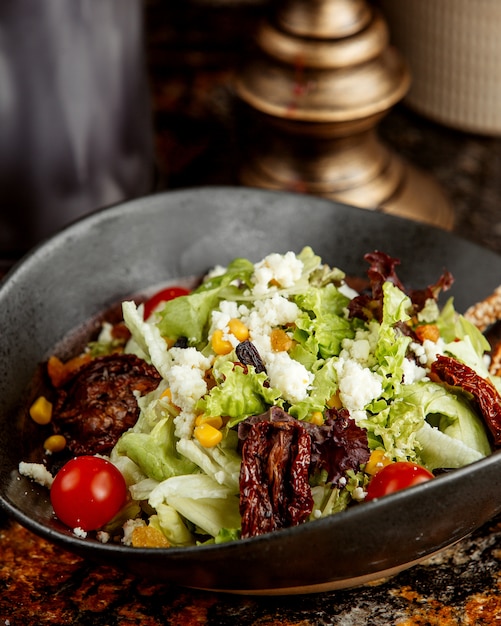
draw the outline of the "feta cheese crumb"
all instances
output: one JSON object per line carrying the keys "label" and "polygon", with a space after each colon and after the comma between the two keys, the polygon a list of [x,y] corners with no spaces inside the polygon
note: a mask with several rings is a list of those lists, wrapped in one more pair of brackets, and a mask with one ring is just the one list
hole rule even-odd
{"label": "feta cheese crumb", "polygon": [[266,366],[271,386],[279,389],[286,400],[291,403],[296,403],[305,399],[314,379],[314,375],[310,372],[300,363],[294,360],[285,352],[278,352],[278,353],[267,355]]}
{"label": "feta cheese crumb", "polygon": [[415,361],[405,358],[403,361],[403,384],[411,384],[423,380],[427,378],[427,370],[423,367],[419,366]]}
{"label": "feta cheese crumb", "polygon": [[366,498],[367,494],[368,493],[364,491],[362,487],[359,486],[355,487],[352,493],[353,500],[362,501]]}
{"label": "feta cheese crumb", "polygon": [[111,537],[110,534],[104,531],[99,531],[96,533],[96,537],[101,543],[105,544],[108,543]]}
{"label": "feta cheese crumb", "polygon": [[37,463],[31,463],[20,461],[18,470],[20,474],[25,476],[33,480],[42,486],[49,488],[52,486],[53,479],[52,475],[43,464]]}
{"label": "feta cheese crumb", "polygon": [[141,519],[128,519],[123,525],[124,535],[122,539],[122,543],[128,546],[132,546],[132,536],[135,529],[141,527],[146,526],[146,522]]}
{"label": "feta cheese crumb", "polygon": [[212,360],[206,357],[194,347],[188,348],[172,348],[170,351],[172,359],[172,364],[168,373],[167,379],[172,395],[172,402],[181,409],[180,415],[176,417],[175,423],[176,427],[176,437],[190,437],[195,417],[194,410],[196,403],[207,391],[207,384],[204,378],[205,372],[211,366]]}
{"label": "feta cheese crumb", "polygon": [[381,377],[367,368],[363,368],[359,363],[352,359],[344,359],[340,358],[334,366],[338,375],[339,393],[340,399],[344,407],[351,412],[362,411],[373,400],[379,397],[383,391]]}
{"label": "feta cheese crumb", "polygon": [[[263,295],[270,291],[270,282],[272,281],[282,288],[288,288],[293,286],[301,277],[303,269],[303,262],[292,252],[290,251],[283,255],[277,253],[273,253],[267,256],[261,261],[255,265],[255,269],[253,277],[254,284],[253,293],[257,295]],[[271,287],[271,289],[276,289],[276,287]]]}
{"label": "feta cheese crumb", "polygon": [[86,538],[87,536],[87,532],[83,529],[80,527],[75,527],[73,530],[73,534],[78,537],[81,538]]}

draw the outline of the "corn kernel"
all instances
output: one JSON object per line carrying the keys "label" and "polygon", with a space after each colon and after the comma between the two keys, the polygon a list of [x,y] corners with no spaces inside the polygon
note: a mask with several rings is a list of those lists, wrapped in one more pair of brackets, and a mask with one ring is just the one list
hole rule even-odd
{"label": "corn kernel", "polygon": [[202,415],[197,416],[195,422],[195,426],[200,426],[203,424],[209,424],[215,428],[220,429],[223,425],[223,421],[221,416],[208,416],[204,414],[200,414]]}
{"label": "corn kernel", "polygon": [[334,408],[338,409],[342,408],[342,404],[338,393],[335,393],[327,402],[327,406],[330,408]]}
{"label": "corn kernel", "polygon": [[367,474],[374,475],[384,467],[393,461],[388,457],[386,455],[383,450],[373,450],[368,461],[365,467],[365,471]]}
{"label": "corn kernel", "polygon": [[282,328],[276,328],[272,330],[270,337],[271,345],[273,351],[278,352],[288,351],[292,346],[293,341],[289,336]]}
{"label": "corn kernel", "polygon": [[224,355],[228,354],[232,351],[233,347],[231,343],[223,338],[223,331],[219,329],[216,329],[213,334],[211,341],[212,348],[216,354],[220,355]]}
{"label": "corn kernel", "polygon": [[230,331],[240,342],[247,340],[249,337],[249,330],[245,324],[241,320],[233,318],[229,321],[228,326]]}
{"label": "corn kernel", "polygon": [[194,433],[195,437],[198,441],[203,447],[214,447],[221,441],[223,436],[222,432],[210,424],[206,423],[202,423],[201,425],[195,427]]}
{"label": "corn kernel", "polygon": [[309,422],[316,425],[322,425],[324,422],[324,418],[322,412],[318,411],[315,411],[311,414]]}
{"label": "corn kernel", "polygon": [[52,416],[52,403],[43,396],[39,396],[31,406],[29,412],[31,417],[37,424],[44,425],[48,424],[51,420]]}
{"label": "corn kernel", "polygon": [[162,393],[160,397],[160,398],[164,398],[168,400],[170,402],[172,402],[172,393],[170,388],[166,388]]}
{"label": "corn kernel", "polygon": [[62,435],[51,435],[45,440],[43,445],[44,449],[48,452],[59,452],[63,450],[66,446],[66,438]]}

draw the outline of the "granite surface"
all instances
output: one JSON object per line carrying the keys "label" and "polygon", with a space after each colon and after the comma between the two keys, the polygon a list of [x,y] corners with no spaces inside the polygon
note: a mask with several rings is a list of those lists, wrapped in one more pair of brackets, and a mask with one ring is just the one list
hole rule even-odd
{"label": "granite surface", "polygon": [[[450,549],[389,580],[357,589],[304,596],[267,598],[243,597],[182,589],[139,579],[110,566],[95,565],[38,538],[12,521],[0,517],[0,626],[62,625],[67,624],[169,626],[221,625],[262,626],[358,626],[491,625],[501,621],[501,519],[496,519]],[[152,1],[150,17],[150,57],[152,73],[152,100],[157,142],[158,189],[207,184],[237,184],[234,168],[235,147],[231,78],[238,60],[237,45],[260,10],[259,2],[244,3],[245,22],[230,22],[223,6],[211,15],[210,28],[192,27],[199,22],[201,9],[173,16],[179,21],[159,20],[158,4]],[[468,134],[441,126],[414,114],[400,103],[380,124],[380,136],[411,162],[432,174],[450,197],[456,216],[456,233],[501,253],[501,139]],[[182,28],[188,29],[192,36],[187,42],[181,37]],[[214,36],[219,28],[224,36]]]}

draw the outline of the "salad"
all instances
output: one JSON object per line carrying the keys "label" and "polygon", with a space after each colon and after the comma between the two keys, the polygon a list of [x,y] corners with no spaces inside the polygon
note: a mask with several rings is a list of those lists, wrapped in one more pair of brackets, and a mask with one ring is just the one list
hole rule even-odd
{"label": "salad", "polygon": [[[445,271],[435,284],[416,291],[405,288],[396,272],[399,261],[379,251],[367,254],[368,279],[356,289],[342,270],[327,266],[308,246],[299,253],[270,254],[256,264],[242,257],[209,272],[196,288],[170,287],[145,303],[123,302],[123,323],[105,323],[100,334],[72,364],[58,381],[54,362],[48,364],[54,391],[52,398],[39,397],[30,410],[35,420],[42,414],[55,430],[46,446],[53,468],[42,470],[56,515],[82,537],[95,530],[100,541],[120,541],[131,546],[176,547],[236,540],[316,520],[412,485],[486,457],[501,441],[501,379],[489,372],[489,343],[477,327],[454,309],[452,297],[439,307],[439,295],[450,287],[454,278]],[[66,408],[74,397],[90,399],[90,380],[109,385],[98,390],[99,412],[85,420],[81,409]],[[35,478],[41,472],[31,464],[21,463],[20,472]],[[135,412],[133,420],[123,417],[132,396]],[[82,437],[92,431],[94,444],[87,451]],[[108,403],[115,399],[115,417],[108,415]],[[86,388],[74,381],[85,372]],[[130,397],[116,396],[127,388]]]}

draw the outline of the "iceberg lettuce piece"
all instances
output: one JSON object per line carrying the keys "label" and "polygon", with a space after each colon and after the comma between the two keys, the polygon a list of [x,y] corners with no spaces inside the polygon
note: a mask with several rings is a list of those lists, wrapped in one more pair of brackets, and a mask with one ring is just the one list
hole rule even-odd
{"label": "iceberg lettuce piece", "polygon": [[116,445],[116,453],[128,456],[141,470],[147,476],[156,480],[161,481],[169,477],[184,474],[190,474],[197,468],[193,463],[178,453],[176,447],[176,438],[174,434],[174,420],[170,417],[166,417],[156,424],[150,433],[135,432],[131,430],[123,434]]}
{"label": "iceberg lettuce piece", "polygon": [[194,524],[203,533],[216,537],[225,529],[238,530],[241,526],[241,520],[239,510],[239,499],[235,495],[223,500],[210,498],[193,499],[188,497],[178,496],[172,496],[169,502],[180,514]]}
{"label": "iceberg lettuce piece", "polygon": [[[441,432],[451,438],[459,441],[467,447],[483,456],[490,454],[491,448],[482,419],[476,413],[467,400],[460,392],[455,393],[447,389],[442,385],[431,382],[420,382],[402,387],[402,394],[406,400],[421,408],[427,422],[436,427]],[[424,447],[420,452],[421,455],[426,454]],[[442,468],[448,465],[441,465]]]}
{"label": "iceberg lettuce piece", "polygon": [[416,433],[416,439],[421,444],[420,458],[422,463],[430,470],[447,468],[452,469],[459,468],[484,458],[484,454],[468,446],[459,439],[451,437],[426,422],[423,427]]}
{"label": "iceberg lettuce piece", "polygon": [[138,501],[144,501],[148,500],[151,492],[160,482],[156,480],[151,478],[145,478],[130,486],[129,489],[132,499]]}
{"label": "iceberg lettuce piece", "polygon": [[221,443],[216,446],[209,448],[203,447],[195,439],[180,439],[177,444],[177,448],[180,453],[198,466],[203,472],[209,476],[219,484],[227,487],[234,494],[239,494],[239,482],[241,458],[236,449],[237,441],[238,437],[236,431],[228,431]]}
{"label": "iceberg lettuce piece", "polygon": [[202,474],[171,477],[159,484],[151,493],[149,499],[149,504],[156,510],[160,504],[166,503],[175,509],[180,515],[188,520],[204,533],[216,537],[222,529],[237,529],[241,526],[239,507],[239,497],[233,494],[227,487],[220,485],[209,476]]}
{"label": "iceberg lettuce piece", "polygon": [[225,499],[234,495],[229,488],[218,483],[208,475],[201,473],[189,474],[170,477],[159,483],[151,492],[148,501],[151,506],[155,508],[163,502],[169,502],[172,497],[177,496],[185,496],[191,499]]}
{"label": "iceberg lettuce piece", "polygon": [[167,377],[171,362],[166,343],[156,326],[143,320],[142,307],[136,307],[135,303],[131,301],[127,301],[122,304],[122,308],[124,321],[131,334],[134,341],[144,354],[144,358],[154,366],[163,378]]}
{"label": "iceberg lettuce piece", "polygon": [[169,542],[172,547],[182,547],[194,545],[195,541],[193,536],[187,527],[182,518],[175,508],[169,505],[163,503],[158,505],[156,511],[156,515],[152,515],[149,520],[150,524],[162,532]]}

